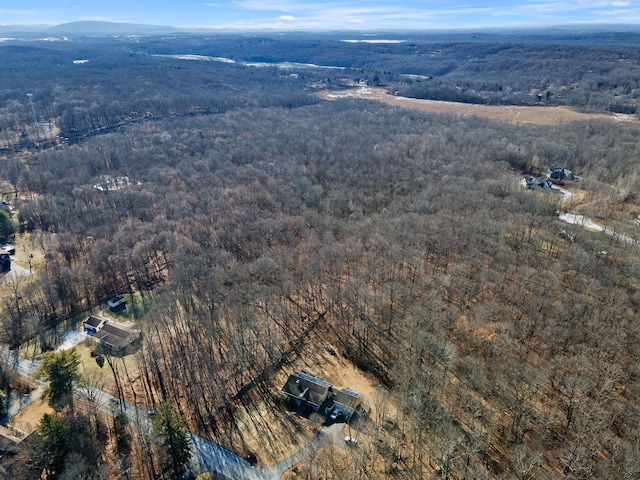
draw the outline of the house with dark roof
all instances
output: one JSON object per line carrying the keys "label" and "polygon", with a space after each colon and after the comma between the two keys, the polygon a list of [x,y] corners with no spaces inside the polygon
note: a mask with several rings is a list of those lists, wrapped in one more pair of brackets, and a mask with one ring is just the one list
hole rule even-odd
{"label": "house with dark roof", "polygon": [[309,375],[304,372],[297,372],[289,376],[289,378],[282,389],[282,393],[287,397],[292,399],[298,406],[305,405],[311,407],[314,411],[318,411],[321,405],[328,397],[331,384],[325,381]]}
{"label": "house with dark roof", "polygon": [[83,323],[84,328],[88,333],[97,343],[115,351],[122,351],[138,339],[141,335],[141,331],[133,325],[125,325],[102,316],[98,315],[91,315]]}
{"label": "house with dark roof", "polygon": [[356,392],[342,388],[337,388],[332,391],[332,396],[334,403],[334,410],[338,410],[345,416],[348,421],[361,403],[361,395]]}
{"label": "house with dark roof", "polygon": [[573,172],[565,168],[561,167],[551,167],[549,171],[549,178],[556,180],[566,180],[564,179],[572,180],[576,180],[576,177]]}
{"label": "house with dark roof", "polygon": [[103,326],[108,320],[107,318],[99,315],[91,315],[82,323],[86,331],[90,334],[100,331]]}
{"label": "house with dark roof", "polygon": [[319,411],[321,405],[325,404],[325,414],[331,411],[337,411],[345,416],[348,421],[361,403],[362,399],[359,393],[343,388],[335,387],[330,383],[308,374],[302,371],[290,375],[282,390],[283,394],[294,401],[297,406],[305,406],[309,407],[315,411]]}
{"label": "house with dark roof", "polygon": [[548,179],[537,179],[533,177],[526,178],[526,187],[529,189],[534,189],[538,187],[544,189],[551,189],[553,185],[552,181]]}

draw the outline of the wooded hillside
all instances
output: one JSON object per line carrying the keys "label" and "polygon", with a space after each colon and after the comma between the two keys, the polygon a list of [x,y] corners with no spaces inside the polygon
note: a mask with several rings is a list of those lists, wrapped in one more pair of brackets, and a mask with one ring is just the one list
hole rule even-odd
{"label": "wooded hillside", "polygon": [[[502,478],[636,478],[640,471],[638,413],[640,266],[637,245],[563,223],[557,217],[560,195],[522,189],[522,177],[558,165],[577,172],[584,201],[580,211],[638,239],[638,123],[588,122],[546,127],[528,127],[393,108],[366,100],[323,102],[313,96],[313,85],[327,80],[326,74],[305,70],[297,77],[278,69],[116,54],[105,63],[65,64],[79,52],[56,51],[64,70],[52,59],[49,84],[30,86],[41,118],[54,122],[69,139],[74,131],[92,134],[45,149],[34,140],[8,141],[2,169],[7,190],[18,189],[16,228],[37,241],[45,253],[43,263],[32,280],[19,285],[4,300],[3,339],[10,344],[38,336],[61,321],[102,304],[114,293],[142,296],[149,302],[139,316],[145,330],[133,373],[120,370],[118,391],[126,400],[151,405],[167,400],[182,414],[189,429],[243,454],[242,431],[234,433],[233,413],[261,395],[279,405],[280,386],[273,378],[290,366],[304,346],[325,339],[356,366],[379,380],[394,426],[372,417],[362,424],[363,440],[357,447],[304,463],[297,475],[310,478]],[[0,128],[17,131],[30,123],[22,86],[15,82],[1,95]],[[135,442],[132,478],[151,478],[156,453]],[[584,46],[584,57],[606,70],[608,51]],[[495,81],[493,63],[478,59],[477,81]],[[127,176],[130,185],[122,189],[93,188],[107,179]],[[559,62],[558,50],[551,46],[538,49],[545,61]],[[8,46],[8,53],[30,58],[32,52]],[[352,72],[342,72],[340,83],[351,81]],[[103,477],[116,478],[115,466]],[[114,131],[94,132],[118,124]],[[108,465],[104,451],[98,461]]]}

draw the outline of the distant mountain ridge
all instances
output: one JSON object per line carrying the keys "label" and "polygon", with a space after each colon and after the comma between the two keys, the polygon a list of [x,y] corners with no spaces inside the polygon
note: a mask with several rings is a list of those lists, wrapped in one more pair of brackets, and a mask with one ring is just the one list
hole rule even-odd
{"label": "distant mountain ridge", "polygon": [[166,33],[180,31],[178,28],[169,26],[151,25],[97,21],[79,21],[62,24],[47,28],[45,32],[65,34],[81,34],[86,35],[90,34],[97,35],[104,34],[108,35],[117,34],[134,34],[138,33],[145,34],[151,34]]}
{"label": "distant mountain ridge", "polygon": [[[604,35],[635,35],[640,34],[640,24],[565,24],[523,28],[506,27],[462,28],[417,30],[413,29],[392,31],[383,30],[379,31],[352,30],[342,31],[333,31],[329,30],[286,32],[290,33],[319,35],[334,34],[356,35],[361,34],[385,34],[429,36],[455,35],[462,36],[471,36],[475,39],[479,39],[483,36],[496,37],[522,36],[537,37],[557,37],[568,36],[562,40],[569,40],[573,35],[577,41],[585,36]],[[0,25],[0,37],[12,37],[19,39],[53,35],[74,36],[149,35],[179,33],[207,34],[213,32],[242,33],[235,29],[195,27],[190,28],[165,25],[156,25],[101,21],[78,21],[56,25]],[[250,30],[244,33],[279,33],[278,29]]]}
{"label": "distant mountain ridge", "polygon": [[0,25],[0,35],[7,36],[9,35],[21,37],[33,35],[80,35],[84,36],[129,35],[135,34],[148,35],[179,32],[181,29],[169,26],[125,23],[98,21],[79,21],[55,25]]}

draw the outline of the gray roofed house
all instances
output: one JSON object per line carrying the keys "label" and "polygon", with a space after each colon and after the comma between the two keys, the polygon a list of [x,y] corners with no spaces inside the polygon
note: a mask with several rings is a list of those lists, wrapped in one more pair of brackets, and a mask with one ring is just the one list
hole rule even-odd
{"label": "gray roofed house", "polygon": [[549,178],[558,180],[562,180],[566,179],[570,180],[574,180],[577,178],[572,171],[562,167],[551,167],[549,171]]}
{"label": "gray roofed house", "polygon": [[313,410],[318,411],[321,405],[327,398],[332,384],[302,372],[297,372],[290,375],[281,392],[289,398],[290,398],[299,406],[303,404],[310,406]]}
{"label": "gray roofed house", "polygon": [[141,331],[133,325],[125,325],[111,320],[105,317],[97,315],[91,315],[88,319],[83,322],[85,328],[95,341],[102,345],[110,348],[116,351],[121,351],[138,339],[141,335]]}
{"label": "gray roofed house", "polygon": [[342,388],[333,389],[333,399],[335,406],[335,408],[340,410],[342,414],[344,414],[347,420],[350,418],[361,403],[361,395],[356,392]]}
{"label": "gray roofed house", "polygon": [[86,330],[93,332],[99,331],[108,320],[107,318],[99,315],[91,315],[82,323]]}
{"label": "gray roofed house", "polygon": [[282,390],[283,394],[294,401],[297,406],[307,406],[311,408],[317,412],[326,400],[326,407],[324,411],[327,416],[330,411],[338,412],[346,417],[347,422],[362,403],[362,397],[359,393],[343,388],[334,387],[331,383],[313,376],[301,371],[290,375]]}

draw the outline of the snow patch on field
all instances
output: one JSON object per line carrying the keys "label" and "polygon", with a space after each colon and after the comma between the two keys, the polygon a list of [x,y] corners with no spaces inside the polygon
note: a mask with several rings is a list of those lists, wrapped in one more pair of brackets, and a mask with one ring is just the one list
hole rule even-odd
{"label": "snow patch on field", "polygon": [[83,330],[75,330],[66,332],[62,336],[62,344],[58,347],[56,351],[68,350],[81,343],[88,338],[87,332]]}

